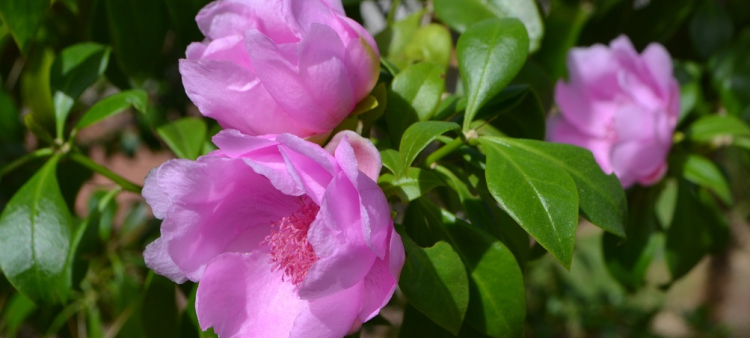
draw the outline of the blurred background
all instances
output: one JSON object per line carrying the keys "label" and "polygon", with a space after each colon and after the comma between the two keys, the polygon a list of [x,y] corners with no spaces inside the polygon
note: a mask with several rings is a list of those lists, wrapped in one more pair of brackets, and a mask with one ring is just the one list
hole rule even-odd
{"label": "blurred background", "polygon": [[[55,0],[39,17],[19,47],[4,24],[0,26],[0,168],[50,141],[44,131],[54,125],[50,71],[57,56],[68,46],[87,41],[111,47],[103,77],[85,91],[70,113],[77,117],[103,98],[119,91],[137,88],[148,92],[148,104],[80,131],[75,145],[99,164],[140,185],[148,171],[175,156],[163,139],[174,131],[175,120],[200,124],[199,153],[211,151],[210,137],[220,129],[213,120],[203,119],[184,93],[177,64],[190,42],[203,40],[193,18],[208,0]],[[610,276],[601,253],[601,230],[582,223],[572,268],[569,273],[542,252],[527,267],[527,337],[750,337],[750,185],[748,152],[734,148],[721,148],[713,156],[732,177],[733,206],[721,206],[729,222],[731,236],[724,249],[702,260],[687,276],[671,284],[658,236],[654,240],[653,260],[648,269],[645,287],[627,291]],[[142,249],[158,235],[159,224],[138,194],[123,192],[113,199],[104,199],[114,185],[106,178],[73,161],[59,163],[58,174],[63,196],[77,219],[82,221],[93,209],[101,213],[96,239],[74,272],[74,280],[80,282],[70,303],[63,306],[40,307],[13,290],[12,286],[0,275],[0,337],[201,337],[212,334],[197,332],[194,310],[195,284],[177,285],[148,271],[142,262]],[[693,119],[718,112],[733,114],[750,123],[750,0],[537,0],[545,33],[515,82],[532,84],[546,111],[554,111],[553,92],[554,82],[566,76],[565,55],[569,48],[608,42],[621,34],[627,34],[640,51],[652,41],[664,44],[675,61],[675,75],[681,84],[682,104]],[[391,1],[343,0],[348,15],[363,24],[377,38],[389,33],[386,22],[390,11],[397,22],[423,10],[422,23],[441,22],[430,1],[396,0],[397,10]],[[362,337],[397,336],[405,302],[399,292],[377,320],[364,326]],[[44,164],[33,160],[12,171],[3,172],[0,181],[0,207]],[[461,91],[454,54],[447,78],[448,91]],[[14,6],[39,2],[30,0],[0,0],[0,9],[11,12]],[[3,22],[21,19],[4,15]]]}

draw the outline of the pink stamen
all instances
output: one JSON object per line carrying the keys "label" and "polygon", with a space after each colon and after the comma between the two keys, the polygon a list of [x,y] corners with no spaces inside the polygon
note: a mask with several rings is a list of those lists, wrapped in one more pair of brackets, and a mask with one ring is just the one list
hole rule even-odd
{"label": "pink stamen", "polygon": [[270,248],[271,262],[274,266],[274,271],[284,270],[284,274],[282,278],[285,281],[291,281],[295,286],[302,282],[310,268],[317,260],[315,253],[307,238],[308,231],[319,210],[319,206],[306,197],[300,197],[298,203],[300,208],[288,216],[284,216],[278,221],[271,224],[273,229],[261,244],[267,243]]}

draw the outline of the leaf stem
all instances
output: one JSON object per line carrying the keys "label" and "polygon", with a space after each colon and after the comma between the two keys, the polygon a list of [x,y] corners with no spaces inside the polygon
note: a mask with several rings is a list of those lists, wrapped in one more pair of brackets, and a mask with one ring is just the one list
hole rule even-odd
{"label": "leaf stem", "polygon": [[429,166],[438,161],[459,148],[466,143],[462,137],[457,137],[450,142],[445,145],[429,155],[427,157],[425,161],[425,165]]}
{"label": "leaf stem", "polygon": [[54,152],[52,148],[43,148],[34,151],[19,158],[4,167],[0,171],[0,178],[1,178],[8,173],[29,162],[36,159],[43,158],[51,156]]}
{"label": "leaf stem", "polygon": [[89,158],[77,152],[71,152],[70,156],[73,160],[86,167],[108,178],[117,184],[125,190],[140,194],[142,189],[142,187],[132,182],[131,182],[103,166],[98,164]]}
{"label": "leaf stem", "polygon": [[401,0],[392,0],[386,20],[389,27],[390,26],[394,23],[394,18],[397,10],[401,3]]}

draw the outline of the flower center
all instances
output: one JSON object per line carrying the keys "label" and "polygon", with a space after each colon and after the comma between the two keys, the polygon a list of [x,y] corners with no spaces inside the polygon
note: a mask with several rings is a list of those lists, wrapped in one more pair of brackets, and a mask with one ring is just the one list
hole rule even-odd
{"label": "flower center", "polygon": [[261,244],[266,243],[270,246],[271,261],[274,271],[284,270],[284,274],[282,278],[285,281],[291,281],[295,286],[302,282],[310,268],[318,260],[313,249],[307,238],[308,231],[319,210],[319,206],[307,197],[300,197],[298,201],[299,208],[289,216],[285,216],[270,225],[273,229]]}

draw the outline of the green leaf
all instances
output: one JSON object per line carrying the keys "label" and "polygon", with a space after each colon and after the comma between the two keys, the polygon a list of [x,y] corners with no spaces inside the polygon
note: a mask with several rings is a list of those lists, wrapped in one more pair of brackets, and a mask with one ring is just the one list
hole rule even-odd
{"label": "green leaf", "polygon": [[27,60],[20,78],[20,89],[22,101],[24,105],[28,106],[36,121],[47,130],[54,130],[55,126],[55,117],[50,84],[50,71],[55,59],[55,54],[53,48],[34,48],[32,52]]}
{"label": "green leaf", "polygon": [[538,157],[544,161],[555,164],[566,171],[575,181],[577,188],[581,213],[591,222],[605,230],[621,237],[625,236],[625,225],[627,210],[627,200],[621,184],[615,174],[605,175],[589,150],[572,145],[528,140],[503,139],[506,143],[523,150]]}
{"label": "green leaf", "polygon": [[[501,108],[506,103],[514,100],[507,100],[503,102],[495,109],[499,109],[490,123],[492,127],[496,128],[504,134],[511,137],[541,140],[545,140],[546,113],[536,93],[528,89],[525,93],[516,98],[517,100],[513,106],[506,109]],[[477,131],[481,136],[482,130],[478,127]],[[483,124],[486,122],[478,121],[473,122]]]}
{"label": "green leaf", "polygon": [[186,117],[172,122],[156,129],[158,134],[178,157],[194,160],[199,156],[206,136],[207,130],[206,122],[199,118]]}
{"label": "green leaf", "polygon": [[178,312],[175,288],[175,284],[168,279],[150,272],[145,284],[146,288],[140,313],[141,318],[146,337],[153,338],[160,338],[179,337],[178,332]]}
{"label": "green leaf", "polygon": [[374,97],[377,103],[377,106],[362,114],[360,119],[362,123],[362,136],[368,138],[372,128],[376,121],[382,117],[386,110],[388,103],[387,96],[388,96],[386,84],[382,82],[377,84],[371,93],[370,97]]}
{"label": "green leaf", "polygon": [[437,324],[453,333],[457,334],[462,325],[469,301],[469,286],[466,271],[460,258],[449,244],[442,242],[436,243],[433,247],[422,249],[415,244],[405,235],[403,239],[406,255],[406,260],[399,281],[399,286],[411,304]]}
{"label": "green leaf", "polygon": [[636,187],[632,195],[627,227],[627,239],[620,238],[610,233],[604,233],[602,240],[602,250],[607,269],[614,278],[629,291],[636,291],[643,285],[646,272],[652,261],[658,245],[656,231],[659,227],[654,208],[657,190],[653,188],[647,189]]}
{"label": "green leaf", "polygon": [[29,51],[32,42],[36,36],[36,33],[41,24],[45,14],[50,5],[50,0],[3,0],[0,4],[0,17],[3,23],[8,27],[20,50],[25,54]]}
{"label": "green leaf", "polygon": [[[424,150],[428,145],[434,141],[436,137],[449,131],[461,129],[459,125],[453,122],[433,121],[426,121],[413,124],[407,128],[402,137],[400,148],[400,155],[402,163],[402,168],[409,168],[413,162],[422,150]],[[404,173],[396,173],[401,175]]]}
{"label": "green leaf", "polygon": [[80,129],[86,127],[113,115],[117,114],[127,109],[131,106],[140,112],[145,114],[148,98],[148,94],[142,90],[137,89],[120,92],[109,96],[99,101],[90,108],[78,123],[76,127]]}
{"label": "green leaf", "polygon": [[412,38],[419,28],[421,19],[424,15],[424,11],[418,11],[397,22],[396,22],[379,33],[374,37],[379,50],[381,51],[383,57],[394,63],[399,68],[404,68],[409,65],[406,53],[407,46],[412,42]]}
{"label": "green leaf", "polygon": [[71,217],[60,191],[56,175],[56,167],[60,156],[55,156],[42,167],[9,201],[0,217],[0,245],[3,249],[0,253],[0,265],[6,277],[15,288],[34,301],[49,304],[63,303],[67,298],[71,285],[70,267],[68,261],[71,244]]}
{"label": "green leaf", "polygon": [[429,24],[418,29],[413,36],[410,44],[406,47],[405,52],[407,59],[411,62],[428,62],[438,64],[447,69],[450,62],[451,53],[453,48],[453,43],[448,29],[444,26],[436,24]]}
{"label": "green leaf", "polygon": [[104,73],[109,60],[110,48],[94,43],[79,43],[63,50],[57,57],[52,65],[50,83],[55,112],[56,128],[56,134],[58,138],[62,138],[67,117],[77,98]]}
{"label": "green leaf", "polygon": [[437,338],[455,338],[457,334],[453,334],[437,324],[432,320],[423,314],[413,306],[407,303],[404,309],[403,322],[400,328],[398,338],[420,338],[424,337]]}
{"label": "green leaf", "polygon": [[457,194],[466,214],[473,225],[486,230],[496,237],[511,250],[522,270],[523,270],[529,255],[529,238],[527,233],[505,212],[497,206],[495,201],[488,192],[474,193],[478,186],[486,186],[485,180],[473,180],[470,176],[456,168],[449,169],[442,166],[437,166],[434,171],[439,174],[447,185]]}
{"label": "green leaf", "polygon": [[701,118],[690,125],[688,131],[690,139],[697,142],[710,142],[719,137],[728,136],[732,136],[736,137],[741,136],[746,137],[750,136],[750,127],[737,117],[727,115],[723,116],[715,115],[709,115]]}
{"label": "green leaf", "polygon": [[22,142],[24,135],[23,124],[21,121],[21,116],[18,109],[11,96],[2,89],[0,89],[0,140],[4,145],[7,144]]}
{"label": "green leaf", "polygon": [[526,60],[529,40],[522,22],[515,19],[494,19],[484,21],[471,27],[459,38],[457,46],[457,54],[461,76],[465,87],[468,93],[468,101],[464,118],[463,128],[467,131],[478,110],[508,84],[520,70]]}
{"label": "green leaf", "polygon": [[483,137],[479,139],[487,154],[486,176],[489,189],[492,195],[509,215],[567,268],[570,269],[578,219],[578,193],[575,182],[567,172],[558,165],[541,156],[533,156],[528,147],[522,147],[523,143],[511,139],[491,137]]}
{"label": "green leaf", "polygon": [[37,309],[37,305],[27,297],[20,293],[14,293],[4,306],[2,313],[3,314],[1,322],[5,327],[3,331],[10,337],[15,337],[18,330],[30,315]]}
{"label": "green leaf", "polygon": [[680,180],[676,210],[672,223],[666,233],[666,245],[665,249],[666,259],[673,280],[677,280],[686,274],[707,254],[724,248],[728,241],[729,236],[727,222],[721,214],[709,195],[693,188],[688,182]]}
{"label": "green leaf", "polygon": [[130,0],[128,1],[105,1],[110,34],[110,39],[113,43],[113,50],[117,62],[124,73],[139,80],[143,80],[155,72],[162,58],[163,48],[169,24],[167,8],[164,1],[142,0]]}
{"label": "green leaf", "polygon": [[438,108],[445,85],[444,77],[445,71],[443,67],[430,63],[418,63],[405,69],[394,78],[388,96],[388,106],[386,110],[386,120],[390,137],[394,145],[398,145],[402,135],[407,127],[416,122],[430,120]]}
{"label": "green leaf", "polygon": [[391,149],[385,149],[387,150],[380,151],[380,153],[383,165],[385,167],[395,174],[403,172],[402,168],[403,168],[401,157],[398,151]]}
{"label": "green leaf", "polygon": [[732,196],[728,184],[720,170],[713,162],[699,155],[689,155],[685,163],[683,170],[683,177],[689,181],[704,187],[714,192],[722,201],[728,205],[732,204]]}
{"label": "green leaf", "polygon": [[449,0],[435,0],[434,4],[436,15],[444,22],[459,32],[463,33],[476,23],[491,18],[515,18],[520,20],[524,25],[528,35],[527,36],[530,43],[527,47],[528,50],[533,51],[539,48],[540,43],[544,34],[544,28],[541,17],[534,0],[465,0],[461,1]]}
{"label": "green leaf", "polygon": [[379,177],[378,182],[386,196],[397,196],[404,203],[414,200],[422,196],[436,187],[443,185],[439,177],[429,171],[411,167],[407,171],[404,176],[398,178],[394,175],[385,173]]}
{"label": "green leaf", "polygon": [[465,320],[473,327],[481,332],[493,337],[521,337],[523,333],[523,325],[526,313],[524,284],[522,271],[510,250],[492,235],[457,218],[443,209],[441,213],[444,235],[465,262],[470,278],[470,301]]}

